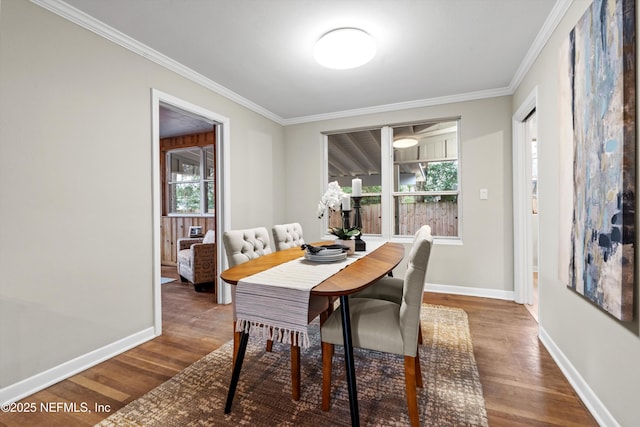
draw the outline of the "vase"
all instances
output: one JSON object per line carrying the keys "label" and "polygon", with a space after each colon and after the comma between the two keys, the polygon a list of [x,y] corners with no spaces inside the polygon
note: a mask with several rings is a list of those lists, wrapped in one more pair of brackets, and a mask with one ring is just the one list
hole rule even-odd
{"label": "vase", "polygon": [[354,254],[355,250],[355,240],[351,239],[346,240],[340,239],[336,239],[335,243],[343,246],[348,247],[347,254],[347,255],[351,255]]}

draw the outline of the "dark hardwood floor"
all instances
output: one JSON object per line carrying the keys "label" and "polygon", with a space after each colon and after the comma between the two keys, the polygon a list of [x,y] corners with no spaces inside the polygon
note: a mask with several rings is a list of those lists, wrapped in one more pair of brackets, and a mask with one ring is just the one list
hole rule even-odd
{"label": "dark hardwood floor", "polygon": [[[230,305],[222,306],[213,303],[213,293],[195,293],[192,286],[178,281],[162,285],[163,323],[163,335],[24,399],[14,409],[27,409],[35,407],[35,412],[0,413],[0,426],[82,426],[93,425],[163,382],[232,338]],[[442,294],[426,293],[425,302],[463,308],[468,314],[475,355],[483,388],[490,426],[596,426],[596,423],[570,386],[537,337],[537,324],[524,306],[505,301]],[[174,268],[163,268],[162,276],[177,278]],[[41,403],[48,405],[49,412],[41,411]],[[72,412],[73,406],[63,406],[76,404],[76,412]]]}

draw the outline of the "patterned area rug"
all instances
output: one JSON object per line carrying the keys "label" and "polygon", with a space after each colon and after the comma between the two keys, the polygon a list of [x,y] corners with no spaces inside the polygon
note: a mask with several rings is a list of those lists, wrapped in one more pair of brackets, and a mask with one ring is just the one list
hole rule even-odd
{"label": "patterned area rug", "polygon": [[[311,348],[301,350],[301,399],[297,402],[291,400],[289,346],[275,343],[271,353],[265,352],[265,342],[255,337],[250,338],[231,413],[225,416],[223,409],[230,380],[232,341],[193,364],[174,377],[105,419],[98,426],[234,426],[242,425],[261,426],[350,426],[350,416],[342,347],[338,346],[334,357],[331,410],[325,413],[320,409],[322,375],[318,323],[312,324]],[[424,388],[418,390],[421,424],[432,426],[488,426],[486,411],[471,341],[466,314],[463,310],[425,304],[422,311],[422,326],[424,345],[420,346],[420,354]],[[354,349],[361,426],[405,426],[409,424],[405,397],[403,357],[378,352]]]}

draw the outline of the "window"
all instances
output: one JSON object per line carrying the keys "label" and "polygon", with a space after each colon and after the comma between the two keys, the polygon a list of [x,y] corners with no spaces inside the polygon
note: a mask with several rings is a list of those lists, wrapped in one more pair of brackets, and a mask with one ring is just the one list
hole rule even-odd
{"label": "window", "polygon": [[[363,234],[390,236],[413,236],[422,225],[430,224],[433,236],[454,238],[459,236],[459,198],[458,119],[446,120],[327,135],[327,160],[328,182],[337,181],[346,193],[351,193],[352,178],[362,178],[362,195],[360,212]],[[339,225],[339,215],[335,213],[329,215],[330,227]],[[393,143],[400,139],[405,139],[404,147]]]}
{"label": "window", "polygon": [[167,170],[169,201],[168,214],[187,214],[191,215],[206,214],[214,214],[215,208],[214,204],[215,200],[214,187],[215,167],[213,146],[206,146],[167,151]]}

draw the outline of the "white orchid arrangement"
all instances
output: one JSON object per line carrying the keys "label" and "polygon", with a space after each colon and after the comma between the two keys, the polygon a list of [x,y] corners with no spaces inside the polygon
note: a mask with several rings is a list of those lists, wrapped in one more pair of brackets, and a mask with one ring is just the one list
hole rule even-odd
{"label": "white orchid arrangement", "polygon": [[339,211],[341,207],[342,198],[348,194],[344,193],[337,181],[329,182],[328,189],[322,197],[318,205],[318,218],[322,218],[327,208],[335,211]]}
{"label": "white orchid arrangement", "polygon": [[[318,205],[318,218],[322,218],[327,208],[336,211],[340,211],[342,206],[341,204],[344,196],[350,196],[342,190],[337,181],[334,181],[328,184],[328,189],[322,197]],[[336,236],[340,239],[347,240],[359,236],[361,233],[360,229],[355,227],[347,228],[345,226],[344,218],[342,218],[342,227],[332,227],[328,229],[328,232]]]}

